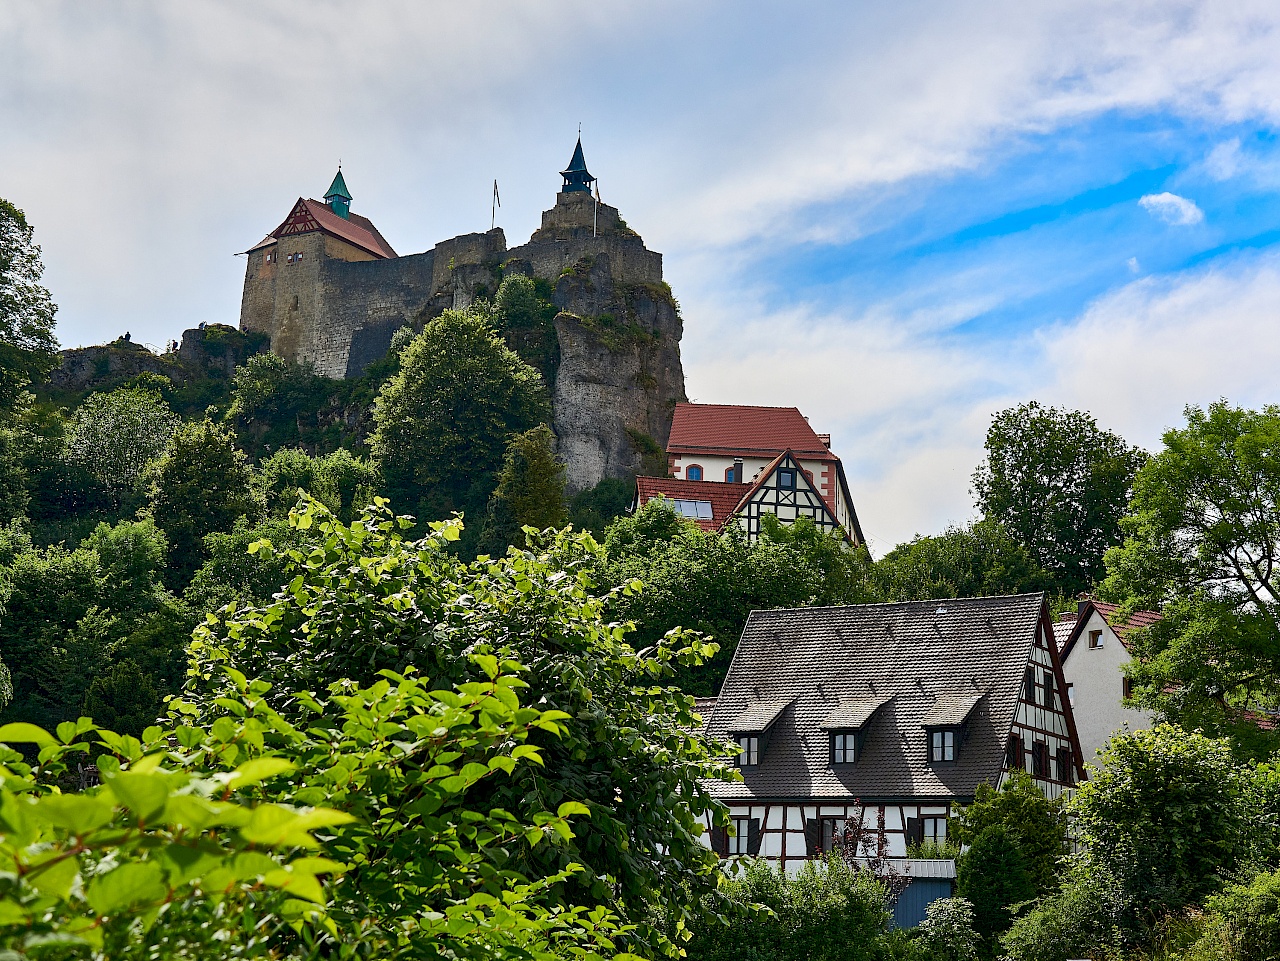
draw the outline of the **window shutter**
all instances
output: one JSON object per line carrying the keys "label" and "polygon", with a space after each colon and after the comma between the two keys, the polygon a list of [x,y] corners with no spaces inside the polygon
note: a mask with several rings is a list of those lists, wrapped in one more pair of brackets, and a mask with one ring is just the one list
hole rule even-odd
{"label": "window shutter", "polygon": [[710,834],[711,846],[713,851],[722,858],[727,856],[728,844],[728,840],[727,829],[723,827],[712,827]]}
{"label": "window shutter", "polygon": [[751,819],[748,834],[748,843],[747,850],[749,855],[754,856],[758,856],[761,845],[761,823],[759,819]]}
{"label": "window shutter", "polygon": [[813,857],[819,855],[821,851],[821,821],[816,819],[804,819],[804,830],[806,850],[806,856]]}
{"label": "window shutter", "polygon": [[1044,697],[1045,701],[1044,706],[1051,710],[1054,708],[1055,677],[1051,671],[1046,671],[1044,681],[1045,686]]}
{"label": "window shutter", "polygon": [[906,835],[905,839],[907,844],[923,844],[923,820],[920,818],[908,818],[906,822]]}

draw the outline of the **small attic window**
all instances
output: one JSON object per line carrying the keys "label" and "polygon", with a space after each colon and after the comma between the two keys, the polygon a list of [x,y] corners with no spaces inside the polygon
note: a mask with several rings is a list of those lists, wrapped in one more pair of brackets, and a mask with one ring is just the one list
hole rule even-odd
{"label": "small attic window", "polygon": [[787,490],[794,490],[796,487],[796,471],[793,469],[783,469],[778,472],[778,484],[780,489]]}
{"label": "small attic window", "polygon": [[704,478],[704,471],[702,465],[692,464],[687,467],[685,471],[686,479],[692,481],[702,481]]}
{"label": "small attic window", "polygon": [[953,727],[945,729],[930,731],[930,762],[950,762],[956,760],[956,731]]}
{"label": "small attic window", "polygon": [[1103,647],[1103,634],[1102,630],[1094,630],[1089,632],[1089,649],[1099,649]]}
{"label": "small attic window", "polygon": [[831,764],[851,764],[856,762],[858,751],[858,732],[851,730],[845,731],[835,731],[830,734]]}
{"label": "small attic window", "polygon": [[276,251],[274,250],[270,249],[264,252],[264,263],[273,263],[276,259]]}
{"label": "small attic window", "polygon": [[735,739],[742,752],[738,758],[738,767],[752,767],[758,765],[760,752],[760,739],[758,735],[740,735]]}

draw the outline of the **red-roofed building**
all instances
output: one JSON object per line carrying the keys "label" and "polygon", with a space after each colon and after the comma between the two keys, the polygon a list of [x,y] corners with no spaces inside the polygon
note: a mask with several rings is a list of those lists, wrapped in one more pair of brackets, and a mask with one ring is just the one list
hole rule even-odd
{"label": "red-roofed building", "polygon": [[[758,536],[762,514],[771,512],[785,522],[807,515],[820,527],[842,530],[853,544],[864,542],[840,459],[830,450],[830,435],[816,433],[797,408],[682,403],[675,406],[667,449],[670,478],[638,478],[637,502],[640,506],[657,495],[672,496],[659,488],[663,484],[679,484],[683,500],[704,501],[712,507],[713,518],[693,517],[706,529],[722,529],[728,519],[716,506],[728,504],[734,489],[740,493],[730,512],[751,537]],[[706,495],[697,499],[690,494],[698,489],[690,485],[699,485]]]}
{"label": "red-roofed building", "polygon": [[1061,615],[1054,626],[1069,698],[1072,704],[1085,761],[1096,763],[1096,754],[1112,736],[1126,726],[1131,730],[1149,727],[1153,715],[1127,706],[1123,703],[1129,695],[1128,679],[1123,674],[1124,667],[1132,658],[1128,640],[1135,631],[1149,627],[1161,619],[1159,612],[1137,611],[1126,619],[1118,616],[1118,605],[1087,599],[1080,601],[1076,613]]}

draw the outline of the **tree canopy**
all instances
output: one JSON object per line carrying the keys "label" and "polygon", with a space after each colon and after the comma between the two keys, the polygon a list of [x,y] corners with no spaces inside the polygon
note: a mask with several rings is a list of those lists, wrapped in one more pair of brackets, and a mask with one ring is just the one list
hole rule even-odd
{"label": "tree canopy", "polygon": [[1134,688],[1140,703],[1192,727],[1238,735],[1242,748],[1268,755],[1275,745],[1244,712],[1275,707],[1280,701],[1280,499],[1280,406],[1250,412],[1221,402],[1204,409],[1186,408],[1186,426],[1165,432],[1162,449],[1136,475],[1131,513],[1122,521],[1126,542],[1106,555],[1110,574],[1103,591],[1131,607],[1162,611],[1163,620],[1135,636]]}
{"label": "tree canopy", "polygon": [[998,521],[1029,553],[1033,561],[1053,577],[1058,592],[1070,596],[1087,591],[1102,578],[1104,552],[1121,541],[1119,521],[1127,506],[1130,484],[1146,456],[1117,435],[1099,428],[1094,418],[1085,412],[1045,407],[1034,401],[996,413],[985,439],[986,460],[973,475],[973,487],[979,508],[986,517]]}
{"label": "tree canopy", "polygon": [[0,420],[12,410],[19,396],[32,381],[41,378],[56,365],[57,343],[54,334],[54,317],[56,309],[49,292],[41,283],[43,271],[39,248],[34,241],[34,232],[22,211],[0,197]]}

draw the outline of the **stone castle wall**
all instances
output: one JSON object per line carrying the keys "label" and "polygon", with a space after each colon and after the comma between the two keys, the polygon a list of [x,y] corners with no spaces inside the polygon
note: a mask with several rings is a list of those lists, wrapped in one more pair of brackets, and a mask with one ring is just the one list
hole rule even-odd
{"label": "stone castle wall", "polygon": [[[355,377],[386,353],[395,330],[407,325],[418,328],[445,309],[466,307],[478,291],[491,293],[503,268],[546,279],[555,285],[556,329],[561,359],[553,386],[553,423],[571,491],[591,487],[604,477],[624,477],[648,468],[665,447],[674,403],[686,399],[679,347],[683,324],[662,278],[662,255],[646,248],[641,237],[623,223],[616,208],[598,203],[586,192],[560,193],[527,244],[508,250],[502,229],[453,237],[420,254],[378,261],[318,232],[280,238],[275,263],[265,263],[261,249],[249,255],[242,306],[241,328],[268,334],[273,352],[290,359],[311,362],[319,373],[332,377]],[[288,254],[302,251],[302,260],[289,264]]]}

